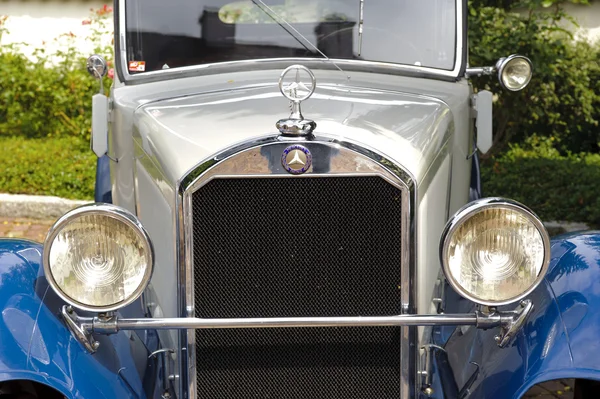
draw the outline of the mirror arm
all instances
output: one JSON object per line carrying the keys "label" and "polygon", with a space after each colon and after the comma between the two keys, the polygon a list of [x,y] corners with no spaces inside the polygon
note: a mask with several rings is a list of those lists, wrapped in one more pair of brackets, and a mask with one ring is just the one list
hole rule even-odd
{"label": "mirror arm", "polygon": [[496,67],[494,66],[488,66],[484,67],[477,67],[467,68],[465,72],[465,76],[468,78],[475,76],[479,77],[480,76],[486,76],[493,75],[496,71]]}
{"label": "mirror arm", "polygon": [[[91,128],[92,132],[90,146],[92,150],[99,158],[108,154],[108,119],[109,115],[108,98],[104,93],[103,78],[107,73],[107,64],[105,60],[102,56],[94,54],[87,59],[86,66],[87,70],[95,79],[99,80],[100,88],[99,93],[92,96],[92,124]],[[108,157],[112,160],[116,162],[114,158]]]}

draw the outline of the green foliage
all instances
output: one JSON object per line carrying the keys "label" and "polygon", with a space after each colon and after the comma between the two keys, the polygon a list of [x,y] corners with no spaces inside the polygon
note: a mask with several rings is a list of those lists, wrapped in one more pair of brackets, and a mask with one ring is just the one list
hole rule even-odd
{"label": "green foliage", "polygon": [[523,144],[512,144],[506,153],[489,158],[482,168],[482,179],[485,196],[501,196],[511,198],[526,204],[531,208],[544,220],[562,220],[584,222],[596,227],[600,227],[600,160],[600,154],[589,153],[562,155],[556,150],[552,139],[533,136]]}
{"label": "green foliage", "polygon": [[0,175],[0,192],[19,194],[52,195],[66,198],[79,199],[92,199],[94,194],[95,170],[96,157],[90,150],[88,145],[82,144],[80,137],[70,137],[35,139],[29,139],[21,137],[0,137],[0,164],[2,168]]}
{"label": "green foliage", "polygon": [[[563,220],[585,222],[596,227],[600,227],[600,193],[596,188],[600,179],[599,129],[600,111],[600,47],[584,41],[575,41],[565,22],[571,21],[560,6],[567,1],[555,0],[470,0],[470,65],[494,65],[498,58],[517,53],[530,57],[534,65],[533,79],[525,90],[513,93],[501,89],[496,76],[476,78],[473,82],[476,88],[490,90],[498,96],[494,104],[494,146],[491,156],[482,163],[482,181],[485,196],[501,196],[515,199],[528,205],[544,220]],[[572,0],[572,3],[588,4],[585,0]]]}
{"label": "green foliage", "polygon": [[525,9],[535,9],[546,8],[554,6],[559,6],[565,3],[582,4],[588,5],[590,0],[471,0],[472,5],[476,7],[496,7],[506,9],[522,8]]}
{"label": "green foliage", "polygon": [[[75,38],[73,34],[67,34],[55,39],[62,44],[61,50],[49,55],[44,49],[35,49],[31,59],[24,56],[20,45],[0,46],[0,149],[0,162],[2,169],[0,176],[0,192],[58,196],[77,199],[93,199],[94,190],[96,157],[89,149],[91,118],[91,98],[99,89],[99,83],[88,74],[85,67],[86,56],[75,49]],[[110,38],[109,26],[111,9],[106,6],[93,12],[90,19],[82,21],[82,25],[90,25],[90,36],[85,39],[94,44],[95,52],[112,61],[112,46],[105,40]],[[5,31],[6,16],[0,16],[0,38]],[[104,88],[110,87],[111,81],[107,76],[104,82]]]}
{"label": "green foliage", "polygon": [[[509,92],[501,88],[496,75],[474,79],[474,86],[479,89],[487,89],[498,95],[494,105],[494,153],[502,151],[509,142],[523,143],[529,136],[553,137],[552,146],[564,154],[571,152],[599,152],[598,124],[600,119],[600,47],[584,41],[575,41],[571,32],[563,27],[569,18],[560,6],[565,1],[554,1],[532,0],[515,2],[475,0],[470,0],[469,32],[470,58],[471,66],[494,65],[499,58],[515,53],[529,57],[534,65],[533,79],[527,88],[519,92]],[[521,7],[518,13],[512,8],[516,5]]]}
{"label": "green foliage", "polygon": [[[91,121],[91,96],[99,90],[99,83],[88,74],[85,67],[86,56],[77,52],[73,34],[65,34],[55,40],[61,43],[62,49],[54,54],[47,54],[44,48],[34,50],[32,59],[27,58],[20,50],[22,46],[17,45],[1,46],[0,51],[0,136],[24,136],[30,138],[76,136],[83,141],[89,140]],[[92,13],[92,17],[82,23],[90,26],[90,36],[85,39],[95,44],[95,52],[104,55],[111,61],[111,47],[102,41],[109,32],[109,11],[107,7]],[[3,17],[0,21],[0,36],[6,31],[3,27],[7,18]],[[110,87],[110,79],[105,77],[105,87]]]}

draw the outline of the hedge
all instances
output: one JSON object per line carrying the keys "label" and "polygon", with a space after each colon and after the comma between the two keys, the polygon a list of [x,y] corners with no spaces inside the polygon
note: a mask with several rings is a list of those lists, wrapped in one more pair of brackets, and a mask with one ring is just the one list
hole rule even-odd
{"label": "hedge", "polygon": [[[80,54],[75,45],[75,34],[68,33],[54,39],[62,50],[49,55],[44,48],[33,49],[33,58],[26,57],[21,50],[22,45],[13,44],[0,47],[0,136],[21,136],[29,138],[58,137],[74,136],[79,138],[82,142],[89,141],[91,130],[91,96],[99,91],[99,83],[86,71],[86,59],[89,54]],[[93,44],[95,53],[103,55],[111,64],[112,60],[112,48],[105,39],[110,38],[110,7],[106,6],[97,10],[92,10],[90,18],[81,22],[85,25],[90,25],[89,34],[85,39]],[[0,39],[7,30],[5,27],[7,18],[0,16]],[[107,76],[104,81],[105,92],[110,87],[112,80]]]}
{"label": "hedge", "polygon": [[2,168],[0,175],[0,192],[19,194],[52,195],[72,199],[92,199],[94,194],[95,170],[96,157],[91,151],[86,143],[82,144],[81,140],[76,137],[48,138],[44,139],[28,139],[21,137],[0,137],[0,164]]}
{"label": "hedge", "polygon": [[[513,93],[500,89],[496,76],[473,78],[474,88],[492,90],[497,98],[494,106],[495,146],[483,165],[484,194],[512,197],[528,205],[546,219],[581,221],[600,225],[600,178],[599,131],[600,108],[600,51],[598,46],[585,42],[574,42],[571,33],[560,28],[558,22],[567,17],[560,7],[561,0],[469,0],[470,63],[475,66],[492,65],[500,57],[516,52],[528,56],[534,61],[534,79],[524,91]],[[91,112],[91,97],[98,89],[98,83],[85,72],[85,55],[77,53],[73,46],[73,37],[67,34],[58,39],[64,42],[66,49],[58,54],[46,54],[42,48],[36,52],[37,60],[28,60],[13,46],[0,47],[0,160],[4,170],[0,177],[0,192],[59,195],[70,198],[89,198],[93,197],[94,165],[95,157],[88,148]],[[91,12],[91,18],[81,22],[92,27],[90,39],[95,44],[97,53],[104,55],[111,62],[111,49],[102,38],[110,37],[110,6]],[[524,13],[513,10],[514,3],[531,11]],[[3,26],[4,18],[0,17],[0,36],[5,30]],[[110,87],[110,78],[105,79],[105,88]]]}
{"label": "hedge", "polygon": [[595,227],[600,227],[600,154],[585,153],[561,155],[551,145],[550,140],[540,141],[535,137],[524,145],[511,145],[508,151],[487,160],[482,164],[482,183],[484,196],[499,196],[511,198],[525,204],[546,221],[561,220],[586,223]]}
{"label": "hedge", "polygon": [[[495,94],[494,113],[494,145],[492,152],[497,153],[507,149],[508,143],[522,143],[530,136],[555,138],[551,145],[562,153],[600,152],[599,120],[600,116],[600,44],[574,39],[573,32],[561,27],[569,17],[560,6],[561,0],[526,0],[515,2],[499,0],[470,0],[469,29],[470,63],[475,66],[494,65],[498,59],[516,53],[529,57],[534,64],[533,77],[530,83],[523,91],[510,92],[501,88],[496,74],[472,79],[475,89],[489,89]],[[504,6],[486,6],[494,3],[509,4]],[[513,9],[514,4],[521,8]]]}
{"label": "hedge", "polygon": [[[20,194],[51,195],[75,199],[92,199],[94,194],[95,170],[96,158],[89,147],[91,119],[91,97],[99,90],[99,83],[86,72],[86,55],[78,53],[74,45],[75,36],[69,33],[55,39],[61,43],[62,50],[50,55],[42,48],[33,51],[34,59],[27,58],[20,50],[20,45],[5,45],[0,47],[0,149],[0,164],[2,168],[0,175],[0,192]],[[90,25],[89,36],[84,38],[94,44],[95,52],[104,56],[110,64],[112,57],[110,42],[111,7],[106,6],[90,12],[90,18],[82,21],[82,25]],[[7,17],[0,15],[0,38],[6,31],[5,24]],[[107,92],[112,80],[105,76],[104,87]]]}

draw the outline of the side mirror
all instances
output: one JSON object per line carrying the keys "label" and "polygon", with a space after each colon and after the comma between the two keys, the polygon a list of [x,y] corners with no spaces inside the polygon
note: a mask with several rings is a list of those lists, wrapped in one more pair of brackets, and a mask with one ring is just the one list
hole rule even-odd
{"label": "side mirror", "polygon": [[100,81],[100,92],[92,96],[92,120],[91,149],[99,158],[108,153],[108,98],[104,93],[104,89],[102,79],[107,73],[107,64],[103,57],[97,55],[93,55],[88,58],[86,65],[88,72],[95,78]]}
{"label": "side mirror", "polygon": [[[87,60],[86,64],[87,70],[92,76],[99,80],[106,75],[108,70],[107,68],[107,64],[105,60],[102,56],[96,54],[91,56]],[[102,87],[102,82],[101,85]]]}
{"label": "side mirror", "polygon": [[500,84],[505,89],[511,91],[519,91],[525,88],[529,83],[532,77],[533,67],[532,62],[526,57],[514,54],[507,57],[500,58],[497,62],[495,66],[467,68],[465,72],[466,77],[490,75],[497,71]]}
{"label": "side mirror", "polygon": [[[507,57],[500,58],[494,66],[466,68],[465,75],[468,79],[473,76],[492,75],[497,71],[499,81],[501,85],[505,90],[514,91],[519,91],[525,88],[531,82],[533,67],[532,62],[527,58],[523,56],[513,54]],[[480,152],[484,154],[490,150],[493,142],[493,121],[492,117],[493,101],[493,96],[491,92],[486,90],[481,90],[472,97],[476,120],[477,140],[476,145]]]}
{"label": "side mirror", "polygon": [[504,89],[511,91],[520,91],[528,85],[532,77],[533,66],[531,61],[526,57],[518,55],[512,55],[506,58],[502,58],[496,63],[496,68],[498,71],[498,76],[500,83]]}

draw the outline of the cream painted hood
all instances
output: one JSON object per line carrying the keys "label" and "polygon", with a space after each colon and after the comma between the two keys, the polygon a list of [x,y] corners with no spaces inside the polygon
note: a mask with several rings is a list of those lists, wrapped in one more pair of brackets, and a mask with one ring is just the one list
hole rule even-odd
{"label": "cream painted hood", "polygon": [[[138,108],[134,116],[134,139],[145,155],[150,157],[168,181],[177,182],[193,167],[224,149],[245,141],[276,134],[275,122],[289,116],[289,104],[274,84],[263,84],[232,90],[219,90],[149,103]],[[321,83],[311,98],[302,103],[302,111],[306,119],[312,119],[318,124],[314,134],[352,142],[378,152],[401,165],[419,182],[452,134],[454,125],[450,109],[445,103],[432,97],[346,85]]]}

